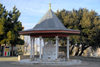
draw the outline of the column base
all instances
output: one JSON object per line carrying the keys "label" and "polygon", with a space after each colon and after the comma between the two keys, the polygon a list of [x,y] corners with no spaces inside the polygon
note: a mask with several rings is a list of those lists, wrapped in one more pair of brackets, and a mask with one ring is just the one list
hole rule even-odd
{"label": "column base", "polygon": [[35,58],[31,58],[30,61],[33,61],[34,59]]}

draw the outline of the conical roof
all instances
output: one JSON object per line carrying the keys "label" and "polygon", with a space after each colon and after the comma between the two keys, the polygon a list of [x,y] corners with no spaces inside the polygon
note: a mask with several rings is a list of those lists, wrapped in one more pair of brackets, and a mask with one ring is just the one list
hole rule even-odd
{"label": "conical roof", "polygon": [[[50,9],[50,10],[48,10],[48,12],[43,16],[43,18],[39,21],[39,23],[35,25],[35,27],[32,28],[32,29],[28,29],[28,30],[20,31],[19,33],[24,35],[37,34],[37,33],[66,33],[65,36],[67,36],[67,34],[79,34],[80,32],[79,30],[72,30],[72,29],[68,29],[63,25],[63,23],[58,19],[58,17],[54,14],[54,12]],[[43,36],[42,34],[38,36]],[[61,35],[62,36],[62,34]],[[55,35],[56,35],[56,34]],[[34,36],[35,36],[35,35]],[[60,35],[59,35],[60,36]],[[63,36],[64,36],[64,35]]]}
{"label": "conical roof", "polygon": [[33,29],[34,30],[68,30],[66,28],[58,18],[54,13],[52,10],[48,10],[48,11],[39,22]]}

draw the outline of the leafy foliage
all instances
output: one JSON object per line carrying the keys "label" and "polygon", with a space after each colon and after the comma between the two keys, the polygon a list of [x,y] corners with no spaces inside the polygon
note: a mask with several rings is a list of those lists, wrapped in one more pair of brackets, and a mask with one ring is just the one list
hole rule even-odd
{"label": "leafy foliage", "polygon": [[65,9],[61,10],[62,11],[57,10],[56,14],[63,23],[64,24],[66,28],[71,29],[80,30],[81,31],[80,36],[71,36],[71,45],[73,45],[77,43],[77,46],[80,45],[82,46],[81,51],[81,53],[77,55],[82,55],[83,51],[89,47],[90,45],[93,49],[97,49],[95,48],[100,47],[100,36],[99,38],[100,34],[100,16],[94,11],[93,10],[89,11],[88,9],[82,8],[83,9],[75,10],[74,9],[71,11],[66,11]]}
{"label": "leafy foliage", "polygon": [[20,15],[19,9],[18,11],[16,7],[13,8],[13,10],[8,12],[2,4],[0,4],[0,44],[5,44],[6,45],[7,44],[12,46],[16,46],[18,44],[22,44],[23,46],[24,42],[24,41],[20,39],[20,36],[18,32],[21,31],[22,31],[23,27],[22,29],[22,24],[21,23],[18,19]]}

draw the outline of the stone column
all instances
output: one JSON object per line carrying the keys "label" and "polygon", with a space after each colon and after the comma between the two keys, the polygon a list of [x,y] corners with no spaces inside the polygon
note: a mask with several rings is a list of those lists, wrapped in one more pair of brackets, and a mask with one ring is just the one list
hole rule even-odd
{"label": "stone column", "polygon": [[34,44],[35,38],[31,37],[30,36],[30,40],[31,48],[30,55],[30,59],[33,60],[34,56]]}
{"label": "stone column", "polygon": [[34,41],[35,45],[33,46],[35,46],[34,51],[35,56],[37,53],[37,38],[35,38],[35,43]]}
{"label": "stone column", "polygon": [[30,37],[30,46],[31,44],[30,49],[31,47],[30,54],[30,58],[32,61],[32,52],[33,48],[32,45],[32,37]]}
{"label": "stone column", "polygon": [[58,42],[58,36],[56,36],[56,59],[58,59],[58,45],[59,47]]}
{"label": "stone column", "polygon": [[43,45],[42,50],[42,54],[44,54],[44,49],[45,43],[45,39],[43,37]]}
{"label": "stone column", "polygon": [[69,60],[69,35],[67,38],[67,46],[66,44],[67,48],[67,60]]}
{"label": "stone column", "polygon": [[42,37],[38,37],[40,38],[40,60],[41,58],[42,51],[41,46],[41,41]]}
{"label": "stone column", "polygon": [[35,50],[34,52],[35,49],[34,48],[35,38],[32,38],[32,58],[34,58],[34,56]]}

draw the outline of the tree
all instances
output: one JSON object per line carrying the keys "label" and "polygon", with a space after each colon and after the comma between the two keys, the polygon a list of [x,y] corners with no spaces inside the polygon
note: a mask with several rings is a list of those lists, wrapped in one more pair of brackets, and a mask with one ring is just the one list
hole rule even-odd
{"label": "tree", "polygon": [[[66,28],[71,29],[80,30],[81,32],[79,36],[71,36],[71,42],[70,42],[72,46],[75,44],[77,44],[77,48],[78,46],[79,48],[78,50],[80,49],[81,50],[80,54],[79,52],[80,51],[76,52],[76,56],[77,55],[81,56],[84,51],[85,50],[89,47],[91,46],[93,49],[97,49],[95,48],[100,47],[100,42],[99,44],[100,38],[99,39],[100,33],[99,35],[100,31],[100,16],[94,11],[93,10],[89,11],[87,11],[89,10],[84,8],[82,9],[77,10],[73,9],[72,11],[67,11],[64,9],[60,11],[57,11],[56,15],[58,16],[61,21],[62,21]],[[80,45],[83,47],[80,48]]]}
{"label": "tree", "polygon": [[13,46],[16,46],[18,44],[22,45],[20,44],[22,44],[23,46],[24,42],[20,37],[19,33],[17,32],[22,31],[23,28],[21,23],[18,19],[20,15],[19,9],[18,11],[16,7],[13,8],[13,10],[8,12],[5,8],[5,7],[2,6],[2,4],[0,4],[0,44],[4,44],[7,45],[5,44],[10,45],[12,46],[12,53],[11,53],[13,57]]}
{"label": "tree", "polygon": [[6,27],[4,27],[8,13],[4,6],[1,4],[0,5],[0,44],[4,44],[6,41],[6,39],[4,39],[5,35],[4,37],[5,31],[4,32],[5,28]]}
{"label": "tree", "polygon": [[[23,28],[21,23],[18,19],[20,15],[19,9],[18,11],[16,7],[15,7],[12,9],[14,10],[9,12],[8,23],[8,27],[9,31],[7,33],[8,37],[7,35],[8,40],[7,41],[10,45],[11,43],[12,49],[12,50],[13,51],[13,46],[16,46],[16,44],[22,44],[23,46],[24,43],[25,42],[18,37],[20,36],[18,32],[21,31],[22,31]],[[12,53],[13,56],[13,52]]]}

